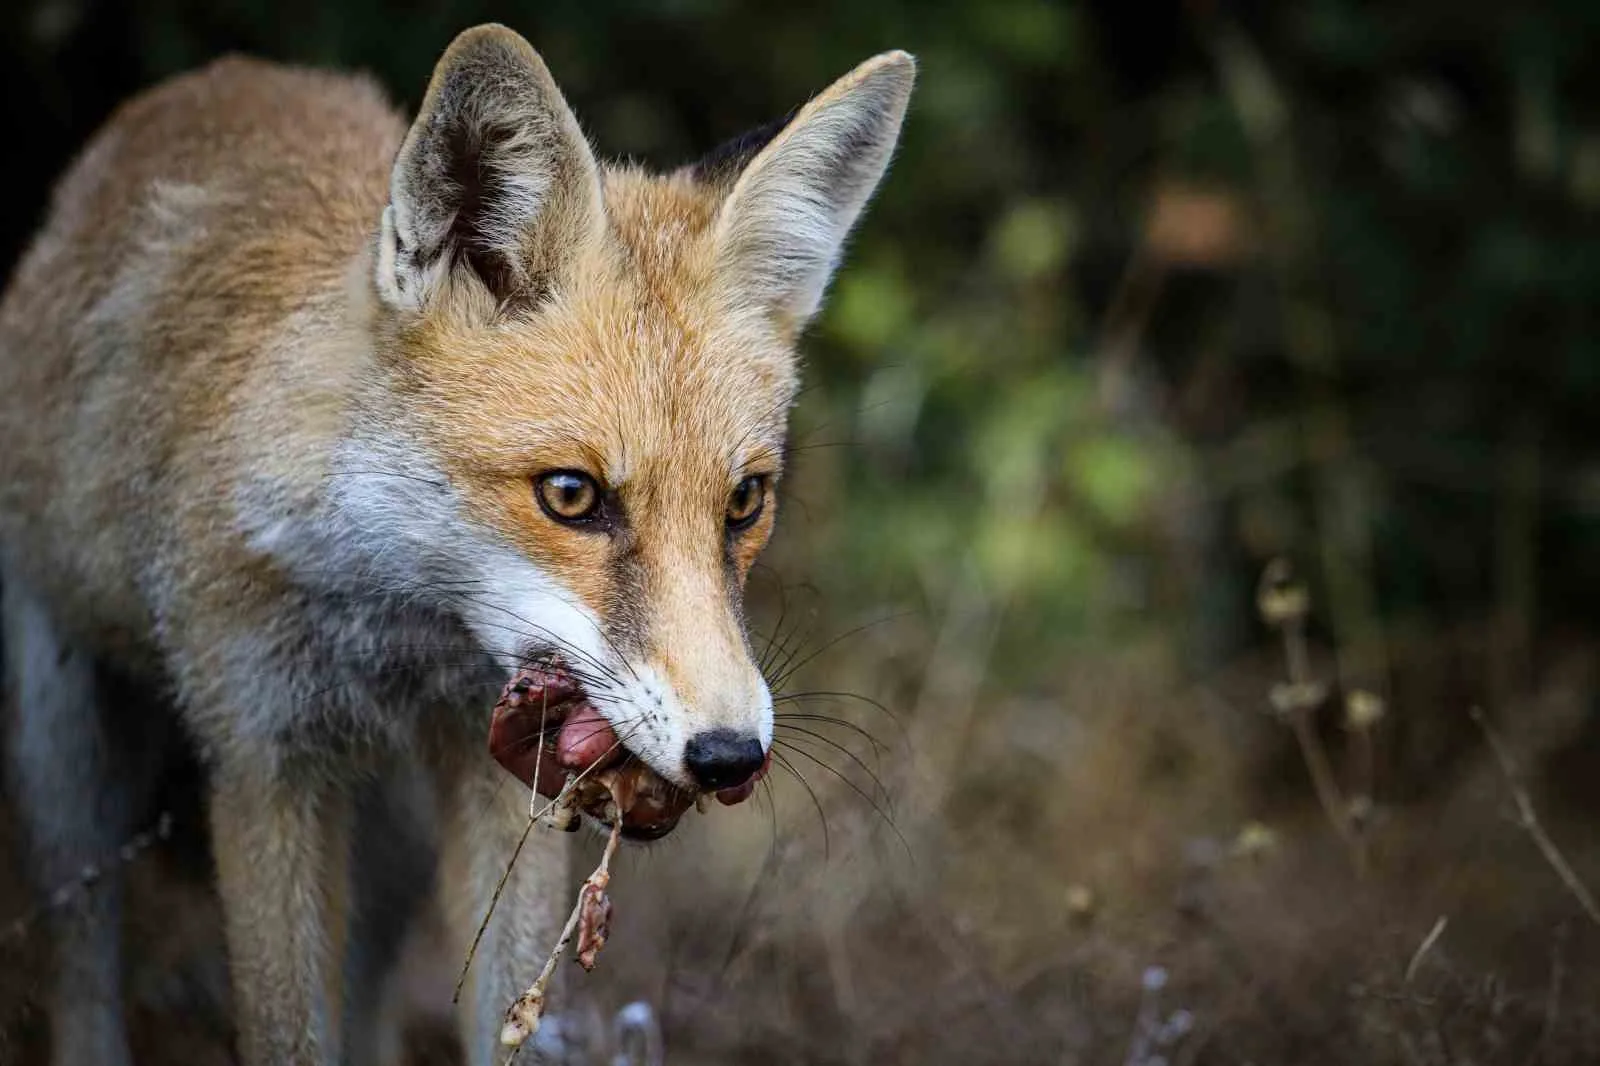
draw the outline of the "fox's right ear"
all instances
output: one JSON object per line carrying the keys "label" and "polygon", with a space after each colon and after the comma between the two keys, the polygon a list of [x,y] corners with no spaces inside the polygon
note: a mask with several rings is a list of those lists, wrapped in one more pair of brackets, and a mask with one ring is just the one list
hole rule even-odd
{"label": "fox's right ear", "polygon": [[501,25],[484,25],[460,33],[438,62],[417,117],[399,151],[391,176],[390,202],[383,215],[375,280],[382,299],[398,309],[420,310],[446,285],[481,285],[497,307],[535,302],[551,285],[586,232],[599,225],[603,214],[599,169],[575,117],[540,57],[522,37]]}
{"label": "fox's right ear", "polygon": [[780,127],[767,129],[721,152],[696,170],[704,181],[731,186],[719,210],[716,234],[719,264],[729,287],[744,302],[761,308],[795,331],[815,314],[850,231],[888,166],[907,107],[915,76],[915,61],[905,52],[889,52],[866,61],[804,106]]}

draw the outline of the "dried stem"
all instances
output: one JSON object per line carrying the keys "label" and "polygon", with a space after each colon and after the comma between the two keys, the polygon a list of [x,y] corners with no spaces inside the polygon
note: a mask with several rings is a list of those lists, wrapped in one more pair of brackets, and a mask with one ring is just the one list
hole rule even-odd
{"label": "dried stem", "polygon": [[[1321,700],[1299,699],[1288,710],[1288,718],[1320,804],[1329,822],[1350,849],[1352,860],[1358,874],[1364,875],[1367,867],[1366,841],[1352,821],[1350,804],[1341,788],[1316,723],[1316,712]],[[1309,692],[1317,685],[1310,673],[1309,656],[1303,619],[1286,622],[1283,632],[1290,683],[1302,692]]]}
{"label": "dried stem", "polygon": [[1295,123],[1289,100],[1257,46],[1239,26],[1221,17],[1198,26],[1251,148],[1263,208],[1261,222],[1270,239],[1265,244],[1281,290],[1283,352],[1298,373],[1303,397],[1301,436],[1306,468],[1311,478],[1312,509],[1328,600],[1328,619],[1333,632],[1337,683],[1346,690],[1360,683],[1381,685],[1388,672],[1388,651],[1373,584],[1373,528],[1369,516],[1377,471],[1358,457],[1353,446],[1349,413],[1340,391],[1341,371],[1336,322],[1318,275],[1319,220],[1294,138]]}
{"label": "dried stem", "polygon": [[1350,848],[1358,873],[1364,873],[1366,868],[1366,843],[1351,823],[1349,807],[1336,780],[1327,752],[1316,729],[1312,709],[1298,708],[1291,715],[1290,721],[1320,804],[1333,827]]}
{"label": "dried stem", "polygon": [[1551,950],[1551,965],[1550,978],[1547,990],[1543,1022],[1539,1038],[1525,1062],[1525,1066],[1531,1066],[1541,1059],[1558,1022],[1561,995],[1564,983],[1563,955],[1569,930],[1565,922],[1557,927]]}
{"label": "dried stem", "polygon": [[88,891],[109,873],[116,869],[130,864],[159,842],[168,841],[172,832],[172,815],[168,812],[162,812],[153,828],[134,835],[101,862],[86,865],[77,877],[52,889],[43,903],[27,911],[0,928],[0,946],[9,941],[22,941],[32,927],[48,912],[66,907],[82,894]]}
{"label": "dried stem", "polygon": [[1353,769],[1349,775],[1356,780],[1351,802],[1353,816],[1358,809],[1362,820],[1366,819],[1370,814],[1375,797],[1375,755],[1371,728],[1355,727],[1349,730],[1353,752]]}
{"label": "dried stem", "polygon": [[1530,795],[1521,783],[1509,751],[1480,708],[1474,707],[1469,710],[1469,715],[1482,731],[1507,783],[1515,804],[1520,825],[1534,841],[1546,860],[1567,887],[1591,921],[1600,926],[1600,906],[1588,888],[1577,875],[1543,827],[1537,816]]}
{"label": "dried stem", "polygon": [[[467,953],[452,994],[452,1005],[458,1003],[475,955],[516,863],[537,821],[537,816],[533,813],[531,804],[537,802],[539,774],[543,762],[542,758],[535,763],[529,818],[499,879]],[[548,700],[548,690],[541,690],[540,726],[537,734],[538,742],[543,746],[547,722]]]}
{"label": "dried stem", "polygon": [[1282,559],[1270,563],[1263,574],[1256,599],[1263,619],[1282,633],[1288,684],[1275,686],[1272,696],[1275,707],[1292,728],[1320,804],[1331,825],[1348,846],[1358,875],[1364,875],[1367,867],[1366,839],[1353,818],[1351,805],[1340,786],[1316,724],[1316,713],[1328,694],[1325,687],[1312,676],[1305,624],[1311,601],[1303,586],[1293,582],[1290,565]]}
{"label": "dried stem", "polygon": [[[585,891],[580,889],[576,902],[554,947],[535,981],[509,1008],[500,1040],[512,1049],[506,1060],[506,1066],[513,1062],[527,1038],[536,1032],[545,1008],[546,991],[560,957],[566,952],[576,931],[584,909]],[[604,885],[609,878],[609,866],[620,842],[623,818],[620,808],[613,808],[615,813],[611,833],[597,867],[585,882],[585,888],[592,884]]]}
{"label": "dried stem", "polygon": [[1440,916],[1413,954],[1404,971],[1404,984],[1410,984],[1413,980],[1420,967],[1421,962],[1426,955],[1436,944],[1442,936],[1448,924],[1448,916]]}
{"label": "dried stem", "polygon": [[[531,807],[537,803],[538,793],[534,791],[528,821],[490,900],[468,953],[455,989],[453,1003],[457,1001],[477,948],[491,919],[517,860],[535,824],[547,814],[570,799],[577,785],[606,760],[622,744],[619,740],[582,772],[569,778],[559,794],[535,812]],[[534,775],[537,782],[537,767]]]}
{"label": "dried stem", "polygon": [[452,994],[452,1004],[458,1003],[471,966],[489,923],[515,865],[537,821],[531,813],[528,820],[492,895],[491,899],[466,955]]}

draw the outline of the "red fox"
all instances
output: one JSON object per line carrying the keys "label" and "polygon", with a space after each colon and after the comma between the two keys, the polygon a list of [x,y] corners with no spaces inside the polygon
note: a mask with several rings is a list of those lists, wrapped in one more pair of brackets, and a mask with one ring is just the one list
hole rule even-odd
{"label": "red fox", "polygon": [[[424,765],[438,809],[440,905],[465,946],[527,817],[527,796],[485,753],[488,707],[513,673],[533,662],[562,672],[630,754],[682,789],[739,793],[772,743],[772,700],[744,633],[742,585],[773,527],[787,419],[797,386],[796,345],[896,144],[915,76],[912,57],[896,51],[866,61],[792,115],[692,166],[663,175],[599,163],[540,56],[512,30],[485,25],[462,33],[442,56],[410,128],[368,80],[229,58],[155,88],[120,108],[58,185],[50,214],[0,303],[0,554],[11,788],[41,886],[68,880],[133,834],[160,767],[107,672],[167,695],[201,758],[243,1063],[253,1066],[344,1062],[350,1024],[341,1025],[355,785],[405,759]],[[129,1060],[119,996],[121,888],[111,873],[61,919],[51,1004],[54,1063],[124,1066]],[[460,1019],[469,1062],[490,1063],[504,1008],[537,970],[565,896],[565,838],[536,833],[479,948]]]}

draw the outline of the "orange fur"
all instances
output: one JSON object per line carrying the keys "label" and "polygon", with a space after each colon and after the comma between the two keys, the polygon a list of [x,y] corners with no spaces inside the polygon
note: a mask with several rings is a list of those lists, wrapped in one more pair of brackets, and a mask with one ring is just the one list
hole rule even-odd
{"label": "orange fur", "polygon": [[[730,494],[750,474],[778,483],[787,412],[796,390],[795,342],[897,137],[913,70],[903,53],[873,59],[809,104],[778,136],[712,168],[661,175],[598,165],[541,59],[511,30],[480,26],[450,45],[410,130],[366,80],[230,58],[156,88],[121,108],[60,183],[47,221],[0,302],[0,573],[6,590],[7,672],[20,699],[12,759],[43,859],[88,862],[114,827],[93,821],[110,797],[133,810],[141,793],[104,732],[109,696],[51,697],[95,688],[88,663],[108,665],[172,697],[212,768],[213,826],[247,1064],[331,1061],[339,1056],[326,991],[339,985],[351,788],[363,774],[421,756],[454,834],[443,889],[461,929],[471,923],[519,826],[480,750],[490,693],[528,655],[557,654],[594,676],[591,694],[631,749],[668,778],[688,785],[687,739],[711,729],[770,740],[771,700],[747,647],[739,601],[745,575],[772,531],[775,499],[746,531],[724,526]],[[545,841],[515,880],[490,935],[465,1024],[472,1060],[488,1060],[498,1008],[544,940],[563,866],[558,846]],[[114,913],[63,937],[61,950],[102,983],[108,1002],[92,1025],[57,1027],[57,1061],[125,1062],[115,1011]],[[550,470],[582,470],[602,487],[618,519],[605,529],[567,527],[540,511],[532,486]]]}

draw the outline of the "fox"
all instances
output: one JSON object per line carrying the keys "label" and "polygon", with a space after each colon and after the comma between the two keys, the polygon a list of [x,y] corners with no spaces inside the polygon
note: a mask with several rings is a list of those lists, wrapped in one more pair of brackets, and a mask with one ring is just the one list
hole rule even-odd
{"label": "fox", "polygon": [[[484,750],[493,697],[532,663],[598,721],[611,747],[688,794],[743,795],[772,745],[773,699],[753,653],[742,606],[747,575],[773,532],[802,337],[897,146],[917,67],[905,51],[870,58],[784,118],[670,172],[600,162],[539,53],[513,29],[487,24],[464,31],[445,49],[409,124],[371,78],[232,56],[159,85],[120,106],[67,170],[0,303],[0,595],[7,694],[6,782],[41,890],[99,868],[92,892],[56,914],[48,1003],[53,1063],[125,1066],[130,1060],[121,994],[123,883],[108,857],[133,833],[161,773],[160,717],[132,694],[157,692],[204,768],[205,821],[221,910],[239,1058],[247,1066],[349,1062],[353,1027],[343,1010],[353,915],[362,913],[351,856],[367,827],[357,809],[362,786],[400,765],[416,766],[436,812],[436,903],[458,944],[469,944],[529,817],[528,796]],[[510,876],[479,945],[457,1016],[466,1062],[494,1062],[504,1010],[537,971],[565,913],[569,836],[535,832]]]}

